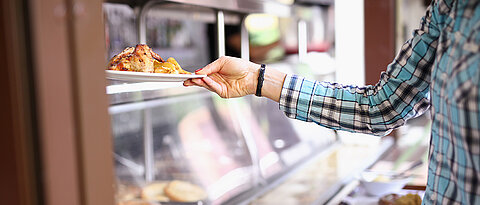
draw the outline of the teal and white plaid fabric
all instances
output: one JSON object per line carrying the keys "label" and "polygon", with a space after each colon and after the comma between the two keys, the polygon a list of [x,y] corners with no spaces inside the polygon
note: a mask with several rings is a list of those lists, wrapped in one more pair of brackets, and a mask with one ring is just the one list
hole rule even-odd
{"label": "teal and white plaid fabric", "polygon": [[379,135],[386,135],[393,129],[404,124],[407,120],[424,112],[430,107],[433,122],[432,127],[429,160],[429,172],[426,192],[423,204],[459,204],[476,205],[480,204],[480,92],[479,86],[480,74],[480,1],[476,0],[450,1],[438,0],[433,2],[427,10],[418,29],[413,32],[413,37],[405,43],[394,60],[382,74],[379,82],[374,86],[359,87],[307,80],[295,75],[288,75],[284,83],[280,100],[280,109],[284,111],[288,117],[316,123],[329,128]]}

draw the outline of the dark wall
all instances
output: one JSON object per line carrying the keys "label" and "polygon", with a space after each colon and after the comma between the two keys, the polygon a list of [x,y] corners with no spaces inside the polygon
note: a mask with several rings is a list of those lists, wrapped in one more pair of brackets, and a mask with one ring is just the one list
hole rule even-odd
{"label": "dark wall", "polygon": [[387,66],[393,59],[395,55],[395,0],[365,0],[364,4],[365,22],[365,77],[366,75],[365,83],[368,85],[374,85],[379,81],[380,73],[386,70]]}

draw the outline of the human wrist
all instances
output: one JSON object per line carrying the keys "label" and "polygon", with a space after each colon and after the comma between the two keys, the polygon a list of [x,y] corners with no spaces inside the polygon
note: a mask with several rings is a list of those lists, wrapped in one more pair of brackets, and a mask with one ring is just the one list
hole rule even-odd
{"label": "human wrist", "polygon": [[281,92],[286,75],[286,74],[277,70],[273,68],[269,68],[267,65],[264,76],[264,80],[262,88],[262,96],[268,98],[277,102],[279,102],[279,97],[280,99]]}
{"label": "human wrist", "polygon": [[[279,101],[280,95],[284,80],[285,80],[286,74],[279,71],[273,68],[266,66],[263,83],[261,90],[261,96],[266,97],[273,100],[277,102]],[[261,65],[252,63],[249,69],[252,74],[252,78],[251,82],[252,86],[250,86],[249,90],[249,94],[255,94],[258,84],[258,78]]]}

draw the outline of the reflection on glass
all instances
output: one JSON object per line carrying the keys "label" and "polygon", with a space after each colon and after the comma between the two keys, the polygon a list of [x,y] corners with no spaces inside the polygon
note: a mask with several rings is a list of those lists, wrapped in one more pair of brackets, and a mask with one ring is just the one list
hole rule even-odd
{"label": "reflection on glass", "polygon": [[[150,106],[148,101],[141,102],[143,106],[138,106],[132,111],[116,113],[112,115],[112,124],[114,136],[116,169],[118,185],[117,190],[117,198],[121,200],[145,197],[145,187],[152,189],[164,186],[173,180],[179,180],[200,186],[208,193],[208,203],[219,204],[252,187],[252,161],[243,136],[227,103],[213,100],[210,95],[199,95],[187,98],[169,99],[168,103],[162,103],[158,99]],[[144,138],[147,134],[153,137],[153,165],[154,173],[153,182],[146,181],[145,176],[146,172],[145,155]],[[270,162],[265,160],[264,164],[268,165],[275,157],[270,157]],[[160,200],[163,195],[154,195],[154,198]]]}
{"label": "reflection on glass", "polygon": [[276,152],[281,152],[299,143],[300,143],[300,139],[298,135],[297,135],[287,117],[278,108],[278,103],[268,100],[251,98],[251,102],[253,113],[255,113],[255,117],[260,124],[264,134],[266,133],[271,144],[273,144]]}
{"label": "reflection on glass", "polygon": [[133,184],[140,184],[143,182],[144,166],[143,136],[143,115],[141,111],[133,111],[114,115],[112,117],[112,125],[114,137],[114,152],[116,172],[117,177],[126,183]]}

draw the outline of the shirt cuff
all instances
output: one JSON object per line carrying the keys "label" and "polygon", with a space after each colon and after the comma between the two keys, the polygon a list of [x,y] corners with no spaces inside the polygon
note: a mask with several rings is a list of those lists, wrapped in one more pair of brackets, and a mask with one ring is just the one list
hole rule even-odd
{"label": "shirt cuff", "polygon": [[279,106],[280,110],[284,111],[287,117],[301,120],[306,121],[310,121],[309,118],[310,109],[316,85],[315,81],[310,81],[296,75],[287,75],[284,82],[281,93],[279,101]]}

